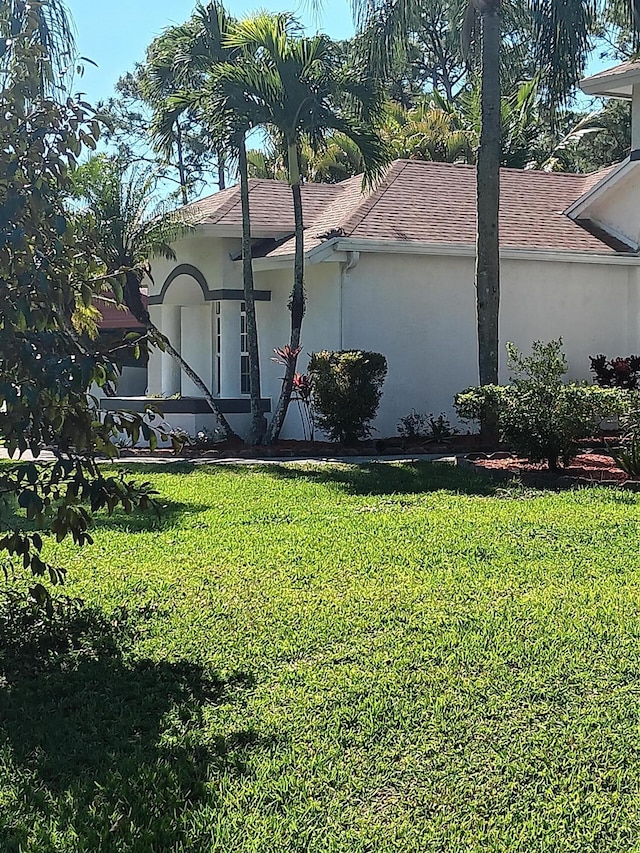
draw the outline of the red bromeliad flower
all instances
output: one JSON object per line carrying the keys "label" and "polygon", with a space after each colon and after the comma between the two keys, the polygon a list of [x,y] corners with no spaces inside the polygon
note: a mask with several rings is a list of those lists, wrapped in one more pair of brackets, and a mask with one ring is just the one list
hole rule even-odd
{"label": "red bromeliad flower", "polygon": [[302,347],[292,348],[288,344],[281,348],[274,348],[274,352],[278,357],[271,360],[288,367],[291,363],[295,364],[296,360],[302,349]]}
{"label": "red bromeliad flower", "polygon": [[293,390],[302,401],[307,402],[311,400],[312,384],[311,377],[307,374],[294,373],[293,382]]}

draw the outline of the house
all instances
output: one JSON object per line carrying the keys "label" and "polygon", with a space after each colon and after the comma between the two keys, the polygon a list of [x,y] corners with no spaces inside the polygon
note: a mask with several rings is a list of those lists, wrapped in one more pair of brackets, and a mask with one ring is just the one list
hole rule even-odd
{"label": "house", "polygon": [[[375,427],[379,435],[395,434],[398,419],[413,409],[450,414],[454,393],[478,381],[474,278],[476,211],[475,167],[402,160],[394,162],[376,188],[363,192],[359,177],[334,185],[305,185],[303,191],[307,309],[299,367],[304,372],[308,354],[319,349],[362,348],[382,352],[388,359],[388,375]],[[500,339],[528,349],[533,340],[563,337],[572,379],[589,379],[589,356],[602,352],[613,357],[640,351],[640,63],[626,63],[582,82],[589,94],[628,98],[633,104],[632,154],[622,163],[590,175],[501,170],[501,298]],[[197,228],[174,245],[178,260],[155,262],[148,300],[151,317],[214,391],[234,427],[242,433],[248,422],[248,368],[240,259],[241,220],[239,190],[235,186],[190,205],[186,210]],[[269,411],[279,393],[282,368],[271,361],[273,348],[288,342],[288,304],[293,272],[293,213],[289,186],[279,181],[251,180],[250,193],[256,295],[265,411]],[[168,420],[192,432],[214,423],[204,399],[168,355],[155,351],[149,361],[148,394],[169,397],[164,408]],[[301,436],[297,412],[290,408],[282,437]],[[509,379],[503,351],[500,380]]]}

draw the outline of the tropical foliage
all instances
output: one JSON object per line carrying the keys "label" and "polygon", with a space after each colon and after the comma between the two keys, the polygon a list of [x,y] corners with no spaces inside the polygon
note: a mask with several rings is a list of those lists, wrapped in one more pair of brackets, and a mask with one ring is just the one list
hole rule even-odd
{"label": "tropical foliage", "polygon": [[108,274],[114,277],[114,288],[132,314],[146,329],[151,342],[174,358],[200,391],[209,404],[218,421],[221,436],[228,438],[234,434],[211,391],[152,320],[142,295],[141,288],[145,277],[151,279],[151,259],[157,256],[172,260],[176,257],[171,245],[188,230],[188,223],[181,217],[165,210],[162,204],[154,204],[153,194],[156,183],[155,175],[137,167],[131,169],[118,157],[95,155],[76,170],[71,181],[74,196],[86,205],[76,214],[82,229],[92,235]]}
{"label": "tropical foliage", "polygon": [[514,450],[534,462],[546,461],[550,470],[557,471],[559,459],[565,467],[577,453],[579,440],[594,435],[604,419],[625,413],[629,403],[628,395],[618,389],[575,383],[565,383],[563,379],[568,368],[561,340],[545,343],[538,341],[533,343],[531,356],[525,356],[511,343],[507,344],[509,366],[513,373],[511,384],[504,386],[488,385],[467,389],[456,397],[455,404],[459,417],[464,420],[481,421],[489,416],[497,423],[501,438]]}
{"label": "tropical foliage", "polygon": [[[72,539],[77,546],[90,543],[91,512],[101,508],[113,512],[118,505],[127,512],[153,504],[150,490],[121,475],[103,472],[96,457],[117,455],[114,438],[123,433],[136,440],[142,432],[149,441],[155,436],[135,415],[97,416],[96,401],[88,392],[92,387],[108,391],[116,386],[124,346],[110,346],[78,334],[74,320],[79,310],[86,309],[108,280],[94,235],[78,226],[67,205],[72,173],[78,158],[97,144],[100,127],[91,108],[66,97],[59,88],[54,58],[45,59],[45,51],[54,51],[56,60],[62,62],[72,42],[63,10],[55,2],[29,5],[16,4],[6,22],[13,36],[0,62],[5,84],[0,94],[0,292],[3,307],[0,328],[0,442],[12,455],[29,451],[37,458],[44,447],[54,447],[54,461],[42,466],[29,461],[2,466],[0,488],[3,533],[0,544],[5,572],[30,571],[37,579],[30,592],[37,601],[51,606],[42,578],[56,584],[64,578],[64,569],[45,559],[42,553],[45,538]],[[144,335],[134,342],[141,351],[148,345]]]}

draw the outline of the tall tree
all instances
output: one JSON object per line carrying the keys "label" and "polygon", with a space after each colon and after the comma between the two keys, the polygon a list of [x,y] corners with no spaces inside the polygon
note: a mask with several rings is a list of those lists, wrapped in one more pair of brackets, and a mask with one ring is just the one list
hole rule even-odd
{"label": "tall tree", "polygon": [[214,180],[221,190],[225,185],[224,167],[220,168],[219,158],[206,130],[185,104],[179,108],[169,106],[168,98],[184,85],[182,66],[176,66],[174,31],[183,34],[183,28],[170,27],[152,41],[147,49],[145,61],[120,78],[116,85],[116,94],[100,106],[109,118],[109,127],[104,138],[130,163],[141,163],[154,168],[162,180],[177,186],[176,196],[185,204]]}
{"label": "tall tree", "polygon": [[29,590],[37,602],[52,607],[45,583],[61,583],[65,571],[43,555],[43,543],[49,536],[60,541],[70,536],[77,545],[90,543],[91,512],[99,509],[131,511],[151,503],[148,487],[137,485],[122,474],[105,473],[98,462],[101,455],[118,455],[113,441],[118,430],[135,437],[141,428],[139,418],[115,415],[99,418],[88,392],[91,386],[113,387],[118,376],[119,350],[104,350],[98,341],[79,341],[72,326],[77,306],[88,305],[104,285],[104,269],[97,259],[97,243],[77,227],[66,205],[75,159],[96,145],[100,127],[91,108],[68,96],[57,73],[72,42],[63,8],[43,0],[32,4],[0,4],[2,20],[10,23],[11,41],[4,41],[0,70],[3,78],[0,93],[0,299],[3,307],[0,328],[0,442],[12,455],[30,450],[37,458],[43,447],[54,447],[54,463],[41,465],[26,461],[1,466],[0,479],[3,565],[16,572],[29,571],[37,579]]}
{"label": "tall tree", "polygon": [[154,342],[180,364],[182,370],[200,390],[217,419],[224,438],[236,437],[209,388],[160,330],[153,323],[141,295],[141,283],[150,273],[150,261],[154,256],[176,259],[170,244],[184,233],[186,224],[180,217],[152,206],[155,177],[139,170],[130,171],[119,159],[98,154],[76,170],[73,180],[75,195],[86,203],[86,220],[90,229],[99,235],[99,252],[109,276],[122,276],[124,281],[123,296],[126,305],[137,320],[145,326]]}
{"label": "tall tree", "polygon": [[[500,289],[499,224],[501,141],[501,97],[499,65],[500,27],[500,0],[481,0],[481,127],[477,163],[477,217],[476,284],[479,381],[482,385],[499,383],[499,311]],[[497,424],[492,421],[482,424],[487,438],[496,438]]]}
{"label": "tall tree", "polygon": [[[498,377],[499,263],[499,234],[498,229],[501,144],[500,121],[500,73],[502,22],[505,9],[498,0],[468,0],[462,32],[467,51],[475,42],[480,44],[481,60],[480,64],[482,125],[477,167],[478,195],[476,285],[478,333],[478,364],[481,384],[496,382]],[[591,0],[530,0],[526,5],[532,14],[534,60],[544,82],[543,92],[552,111],[563,100],[582,72],[589,50],[591,29],[597,4]],[[416,29],[428,0],[356,0],[355,6],[363,32],[369,34],[370,55],[381,66],[388,65],[388,56],[404,48],[407,42],[407,34]],[[628,4],[624,7],[640,12],[640,3],[636,0]]]}
{"label": "tall tree", "polygon": [[302,139],[306,139],[315,147],[320,147],[330,132],[338,132],[351,139],[361,152],[365,169],[365,178],[370,180],[380,173],[387,161],[387,151],[368,121],[379,112],[381,101],[379,88],[363,80],[358,69],[347,68],[336,61],[330,40],[323,36],[308,38],[299,36],[299,26],[290,16],[262,13],[237,23],[232,29],[228,42],[230,46],[241,49],[248,60],[220,65],[214,83],[223,96],[240,93],[255,112],[257,124],[269,124],[277,131],[286,154],[287,174],[292,193],[295,237],[293,286],[290,300],[291,330],[282,388],[266,436],[267,444],[276,441],[282,428],[291,397],[305,309],[304,274],[304,223],[301,186],[302,182],[299,153]]}
{"label": "tall tree", "polygon": [[[241,90],[231,88],[222,95],[215,81],[220,67],[238,62],[251,63],[251,56],[229,43],[234,22],[220,3],[211,2],[206,5],[198,5],[191,19],[184,26],[171,28],[161,38],[166,39],[165,51],[172,54],[176,79],[184,88],[169,98],[167,104],[169,111],[190,109],[205,128],[224,162],[232,158],[237,162],[240,185],[242,224],[242,238],[241,251],[249,368],[249,386],[251,417],[249,442],[254,445],[262,442],[264,435],[264,416],[261,405],[261,380],[258,330],[256,313],[251,245],[251,229],[246,138],[252,127],[263,122],[263,115],[258,115],[255,105],[251,109]],[[166,125],[157,127],[157,134],[170,132]]]}
{"label": "tall tree", "polygon": [[[73,71],[76,54],[75,43],[65,5],[61,0],[41,0],[29,3],[24,0],[3,0],[0,4],[0,77],[4,86],[14,83],[22,76],[26,96],[37,95],[51,97],[66,96],[65,84]],[[24,64],[27,50],[32,51],[28,67]]]}

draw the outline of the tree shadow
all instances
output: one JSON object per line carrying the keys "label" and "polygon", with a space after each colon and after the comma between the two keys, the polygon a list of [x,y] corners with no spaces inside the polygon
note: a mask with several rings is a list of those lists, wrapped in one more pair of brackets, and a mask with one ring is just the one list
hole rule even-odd
{"label": "tree shadow", "polygon": [[116,509],[110,516],[103,512],[95,514],[91,528],[93,531],[110,530],[128,533],[145,532],[169,528],[179,524],[185,517],[204,512],[211,508],[206,505],[165,500],[161,494],[158,498],[161,507],[157,513],[152,508],[145,511],[137,510],[129,514],[120,509]]}
{"label": "tree shadow", "polygon": [[[188,849],[183,816],[206,802],[215,805],[212,789],[219,777],[245,776],[251,750],[269,748],[271,741],[250,728],[215,735],[206,724],[206,711],[224,703],[244,704],[254,681],[248,673],[236,673],[222,679],[187,661],[126,660],[127,633],[96,611],[70,607],[49,620],[33,611],[0,614],[0,769],[13,794],[14,806],[0,800],[0,849],[3,853],[58,849],[62,838],[68,838],[69,849],[111,851]],[[26,633],[22,639],[13,632],[22,626]],[[33,827],[37,827],[37,844],[34,840]]]}
{"label": "tree shadow", "polygon": [[442,491],[471,495],[491,496],[504,491],[506,485],[497,483],[470,470],[444,463],[376,463],[352,465],[346,464],[302,468],[293,466],[279,465],[264,466],[260,471],[277,479],[305,480],[323,484],[336,485],[350,495],[389,495],[401,493],[414,494]]}

